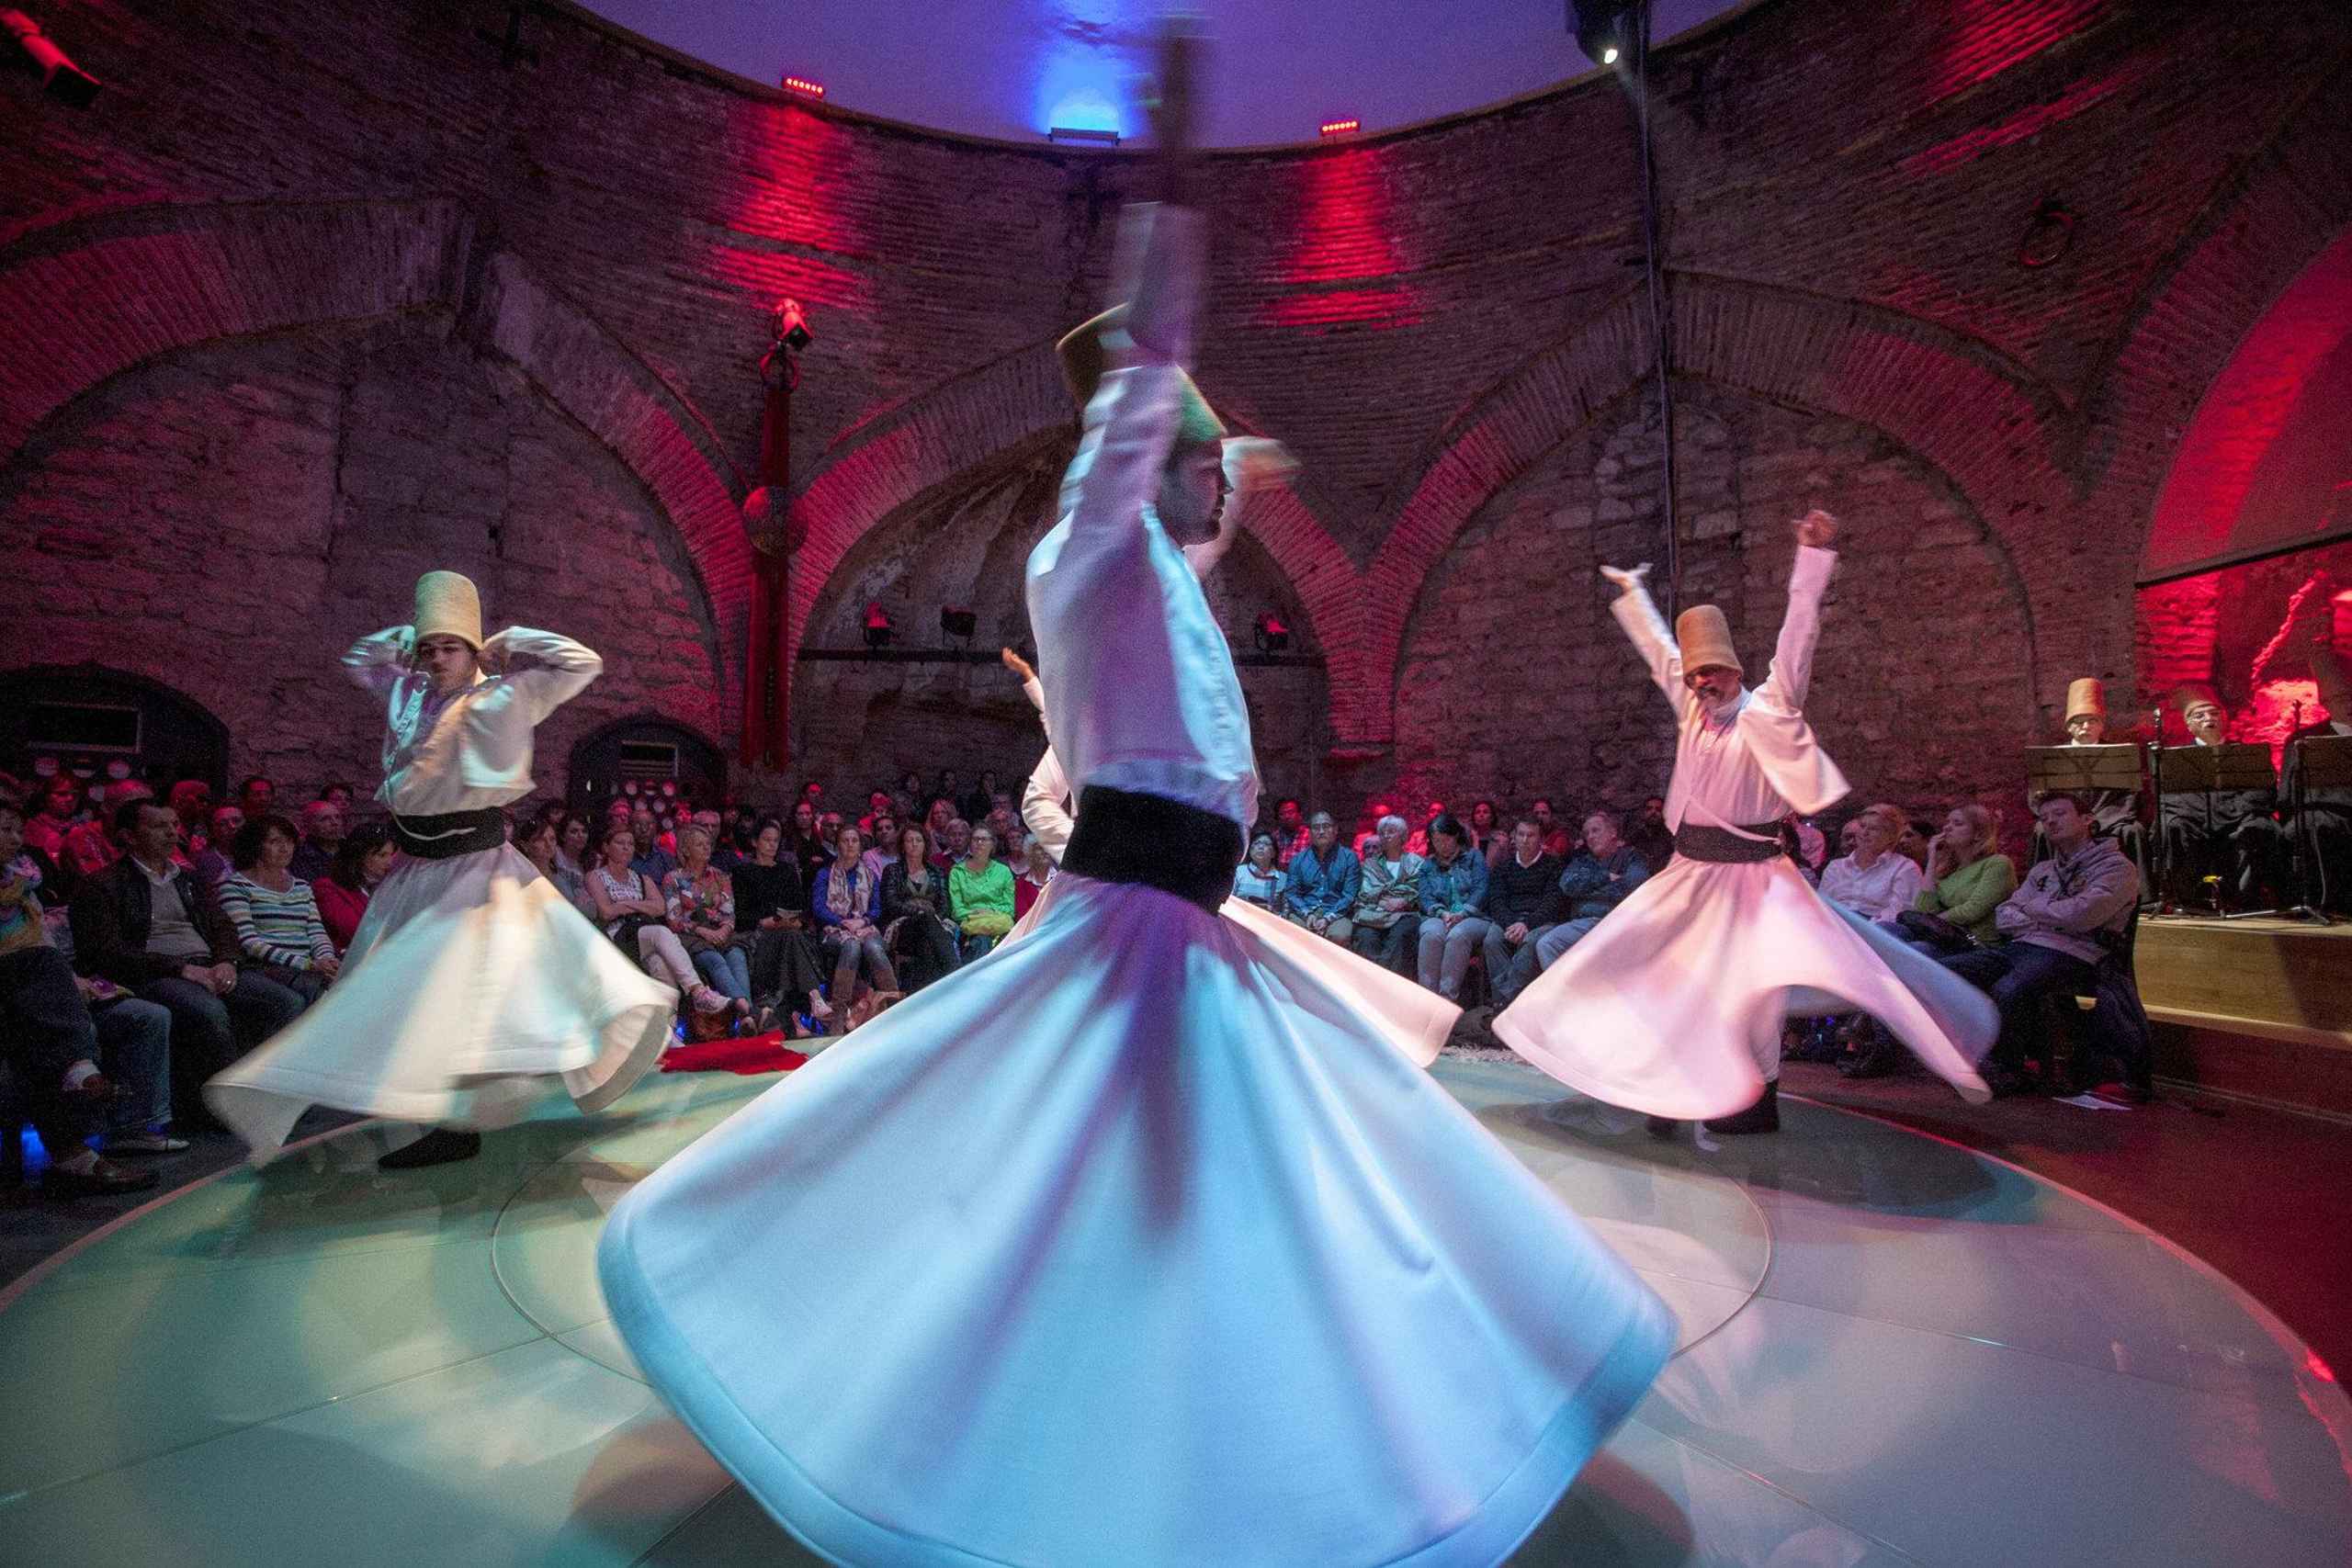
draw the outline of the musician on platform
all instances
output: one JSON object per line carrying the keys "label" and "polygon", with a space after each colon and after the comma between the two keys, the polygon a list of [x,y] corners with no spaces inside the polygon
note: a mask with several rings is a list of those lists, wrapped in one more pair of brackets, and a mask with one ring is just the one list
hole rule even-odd
{"label": "musician on platform", "polygon": [[2301,873],[2301,897],[2309,905],[2339,912],[2352,911],[2352,786],[2306,784],[2298,805],[2296,785],[2303,763],[2300,741],[2352,736],[2352,678],[2334,647],[2331,631],[2324,630],[2313,639],[2310,657],[2324,717],[2293,732],[2285,749],[2281,804],[2286,816],[2288,837]]}
{"label": "musician on platform", "polygon": [[[2244,908],[2267,886],[2278,887],[2286,838],[2274,814],[2278,801],[2275,788],[2174,792],[2159,800],[2159,830],[2164,844],[2167,897],[2192,908],[2206,904],[2206,879],[2219,877],[2221,902]],[[2216,748],[2226,744],[2229,713],[2212,686],[2193,682],[2176,689],[2171,699],[2196,746]]]}

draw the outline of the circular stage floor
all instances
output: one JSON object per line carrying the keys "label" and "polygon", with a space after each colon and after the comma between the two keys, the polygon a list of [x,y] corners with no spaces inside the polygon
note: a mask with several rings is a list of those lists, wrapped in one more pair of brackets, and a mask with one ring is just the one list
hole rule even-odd
{"label": "circular stage floor", "polygon": [[[1681,1348],[1645,1402],[1513,1561],[1518,1563],[1954,1564],[2329,1564],[2352,1560],[2352,1407],[2326,1368],[2258,1303],[2141,1225],[2006,1165],[1870,1118],[1789,1100],[1779,1136],[1666,1145],[1546,1114],[1558,1090],[1516,1064],[1444,1060],[1436,1076],[1655,1284],[1681,1320]],[[775,1080],[704,1075],[660,1078],[594,1121],[558,1111],[492,1138],[477,1161],[387,1178],[371,1162],[401,1130],[363,1125],[309,1143],[262,1174],[240,1169],[171,1194],[72,1248],[0,1298],[0,1554],[6,1562],[698,1565],[813,1562],[742,1495],[646,1387],[605,1319],[591,1261],[602,1218],[628,1185]]]}

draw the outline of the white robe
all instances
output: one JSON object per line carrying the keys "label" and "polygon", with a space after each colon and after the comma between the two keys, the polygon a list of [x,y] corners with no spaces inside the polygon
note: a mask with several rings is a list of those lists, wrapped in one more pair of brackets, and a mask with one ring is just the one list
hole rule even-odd
{"label": "white robe", "polygon": [[[1728,864],[1676,856],[1526,988],[1491,1026],[1507,1045],[1563,1083],[1604,1102],[1684,1120],[1725,1116],[1751,1105],[1779,1071],[1781,1022],[1790,1014],[1860,1010],[1878,1018],[1972,1103],[1990,1097],[1973,1065],[1994,1043],[1998,1019],[1988,998],[1933,961],[1819,896],[1787,857]],[[1844,777],[1819,746],[1804,714],[1822,597],[1837,558],[1828,550],[1799,548],[1773,663],[1761,687],[1742,693],[1728,724],[1714,717],[1687,686],[1673,637],[1645,591],[1622,594],[1612,610],[1679,716],[1678,750],[1666,803],[1668,825],[1765,829],[1791,810],[1821,811],[1847,792]]]}
{"label": "white robe", "polygon": [[[1664,1306],[1515,1158],[1313,967],[1272,961],[1249,927],[1165,892],[1062,872],[1028,931],[884,1012],[641,1182],[613,1212],[598,1256],[612,1316],[650,1380],[756,1500],[823,1556],[856,1564],[1478,1565],[1506,1558],[1645,1388],[1671,1346]],[[1064,518],[1032,558],[1032,602],[1053,734],[1075,782],[1151,791],[1246,821],[1257,790],[1237,677],[1197,582],[1146,504],[1177,423],[1171,379],[1115,370],[1092,405]],[[1174,257],[1179,296],[1197,299],[1198,255]]]}
{"label": "white robe", "polygon": [[[504,1125],[558,1086],[587,1111],[616,1100],[654,1062],[669,1040],[676,994],[639,970],[511,845],[445,859],[401,858],[373,895],[333,986],[286,1029],[207,1083],[206,1103],[249,1145],[256,1164],[274,1157],[302,1111],[313,1103],[413,1122],[476,1127]],[[597,678],[602,660],[579,642],[517,626],[489,640],[484,663],[507,667],[445,702],[434,700],[427,679],[404,668],[405,627],[362,639],[344,660],[354,679],[387,703],[386,779],[377,797],[404,818],[500,807],[530,793],[535,725]]]}
{"label": "white robe", "polygon": [[[1444,997],[1262,908],[1231,897],[1218,910],[1256,965],[1285,977],[1293,989],[1308,989],[1301,976],[1355,1001],[1363,1025],[1383,1034],[1402,1054],[1422,1067],[1434,1063],[1461,1010]],[[1069,782],[1055,750],[1049,744],[1030,776],[1023,795],[1023,822],[1058,866],[1074,829]],[[1044,921],[1060,877],[1057,874],[1006,938],[1007,944],[1023,937]],[[1023,688],[1043,715],[1043,692],[1033,677]]]}

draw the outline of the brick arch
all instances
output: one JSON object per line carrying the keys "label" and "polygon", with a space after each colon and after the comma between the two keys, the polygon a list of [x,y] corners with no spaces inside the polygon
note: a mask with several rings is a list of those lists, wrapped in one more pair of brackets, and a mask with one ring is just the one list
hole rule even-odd
{"label": "brick arch", "polygon": [[[793,501],[795,519],[806,535],[794,562],[785,645],[797,650],[831,580],[862,537],[910,503],[1002,454],[1073,423],[1069,397],[1049,344],[1041,344],[960,376],[902,408],[815,474]],[[1365,672],[1343,660],[1356,645],[1349,629],[1362,616],[1361,580],[1346,555],[1307,503],[1288,491],[1263,498],[1251,508],[1249,529],[1296,590],[1330,661],[1333,685],[1352,684]],[[1257,428],[1248,410],[1224,406],[1228,420],[1242,429]]]}
{"label": "brick arch", "polygon": [[713,436],[653,372],[575,305],[535,280],[517,257],[480,244],[470,217],[454,201],[139,206],[17,231],[0,259],[0,464],[14,457],[52,414],[84,392],[164,353],[214,340],[335,323],[361,323],[421,309],[456,310],[475,337],[514,361],[548,400],[613,453],[650,493],[683,539],[717,626],[712,671],[730,716],[741,696],[724,671],[741,648],[750,607],[751,564],[733,482]]}
{"label": "brick arch", "polygon": [[[1695,275],[1676,275],[1674,317],[1677,372],[1785,404],[1877,429],[1939,469],[1984,526],[2025,612],[2034,691],[2040,692],[2033,597],[2015,567],[2016,543],[2071,490],[2049,454],[2049,434],[2062,414],[2056,396],[2012,364],[1950,331],[1883,309],[1766,286]],[[1394,680],[1407,624],[1424,581],[1484,502],[1606,408],[1634,390],[1649,371],[1646,328],[1638,302],[1629,296],[1522,367],[1473,406],[1410,490],[1368,570],[1354,663],[1376,678],[1357,691],[1334,690],[1333,733],[1341,750],[1376,752],[1393,739]]]}
{"label": "brick arch", "polygon": [[2111,493],[2122,520],[2142,530],[2132,558],[2143,554],[2160,492],[2188,451],[2183,442],[2200,403],[2267,311],[2352,225],[2352,161],[2344,155],[2344,127],[2352,121],[2352,73],[2340,62],[2219,191],[2154,273],[2131,314],[2084,412],[2091,436],[2076,463],[2083,482]]}

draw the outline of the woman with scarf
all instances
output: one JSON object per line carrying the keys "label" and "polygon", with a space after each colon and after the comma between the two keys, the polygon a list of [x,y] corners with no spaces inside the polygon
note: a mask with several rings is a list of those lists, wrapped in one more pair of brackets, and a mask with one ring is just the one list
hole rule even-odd
{"label": "woman with scarf", "polygon": [[882,930],[878,879],[862,863],[863,838],[854,825],[844,824],[839,830],[833,861],[818,873],[810,906],[832,968],[831,1006],[845,1014],[854,998],[862,973],[876,992],[897,990],[898,983]]}

